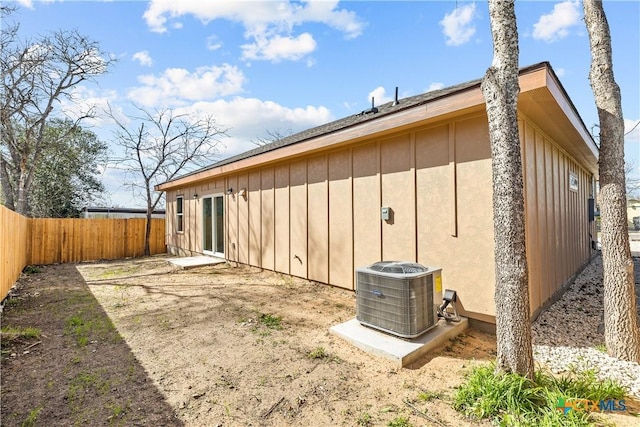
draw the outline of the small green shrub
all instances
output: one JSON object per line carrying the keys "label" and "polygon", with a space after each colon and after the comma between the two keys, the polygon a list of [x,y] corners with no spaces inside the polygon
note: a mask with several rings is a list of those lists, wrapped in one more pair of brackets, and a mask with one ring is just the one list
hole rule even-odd
{"label": "small green shrub", "polygon": [[555,377],[549,373],[541,371],[535,373],[535,382],[515,374],[495,373],[495,366],[492,364],[476,368],[468,376],[466,382],[457,390],[454,400],[454,408],[470,417],[480,419],[493,419],[497,425],[538,426],[591,426],[591,416],[587,411],[571,410],[566,413],[558,410],[558,404],[566,400],[581,399],[596,401],[612,399],[621,399],[625,394],[625,388],[610,380],[601,381],[597,379],[593,371],[574,373],[569,376]]}

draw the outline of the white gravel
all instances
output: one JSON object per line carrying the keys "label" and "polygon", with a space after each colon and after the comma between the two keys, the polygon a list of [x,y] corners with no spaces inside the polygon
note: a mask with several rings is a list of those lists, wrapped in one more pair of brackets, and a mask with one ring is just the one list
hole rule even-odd
{"label": "white gravel", "polygon": [[[597,376],[602,379],[610,378],[616,380],[628,388],[630,394],[640,397],[640,364],[623,361],[608,356],[605,352],[599,350],[595,347],[604,344],[604,335],[599,328],[603,314],[602,285],[602,259],[598,255],[581,273],[558,301],[536,319],[532,326],[532,335],[534,347],[534,357],[537,362],[555,373],[569,372],[573,370],[580,371],[590,369],[595,371]],[[638,284],[640,275],[640,260],[635,259],[636,269],[636,288],[640,287]]]}

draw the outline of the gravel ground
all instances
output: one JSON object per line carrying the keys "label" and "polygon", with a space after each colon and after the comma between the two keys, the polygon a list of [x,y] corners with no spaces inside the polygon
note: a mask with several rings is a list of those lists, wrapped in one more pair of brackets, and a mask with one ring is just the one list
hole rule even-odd
{"label": "gravel ground", "polygon": [[[581,273],[560,299],[538,317],[532,327],[535,359],[555,373],[577,370],[594,369],[600,379],[613,378],[628,387],[630,394],[640,397],[640,364],[623,361],[610,357],[604,352],[595,348],[605,343],[601,325],[603,312],[602,267],[602,256],[597,256]],[[640,258],[635,256],[636,294],[640,294]]]}

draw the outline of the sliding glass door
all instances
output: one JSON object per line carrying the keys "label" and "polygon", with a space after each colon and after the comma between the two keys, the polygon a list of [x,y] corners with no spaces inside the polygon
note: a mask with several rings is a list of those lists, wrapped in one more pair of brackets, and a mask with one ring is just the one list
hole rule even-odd
{"label": "sliding glass door", "polygon": [[202,198],[203,220],[203,252],[209,254],[220,256],[224,256],[224,196],[207,196]]}

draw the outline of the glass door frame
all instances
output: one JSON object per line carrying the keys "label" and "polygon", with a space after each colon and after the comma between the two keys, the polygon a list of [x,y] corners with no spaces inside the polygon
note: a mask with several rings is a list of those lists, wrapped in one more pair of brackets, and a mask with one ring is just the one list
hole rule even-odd
{"label": "glass door frame", "polygon": [[[225,257],[224,250],[226,245],[225,230],[225,223],[224,219],[225,213],[225,198],[223,193],[214,193],[212,194],[208,194],[201,197],[202,203],[201,214],[202,212],[202,230],[201,234],[202,238],[202,249],[204,254],[223,258]],[[211,250],[205,250],[206,243],[205,210],[205,199],[211,199],[211,209]],[[217,200],[222,204],[222,229],[218,230],[216,218],[217,214],[216,205]],[[222,252],[216,251],[216,245],[218,238],[220,232],[222,235]]]}

